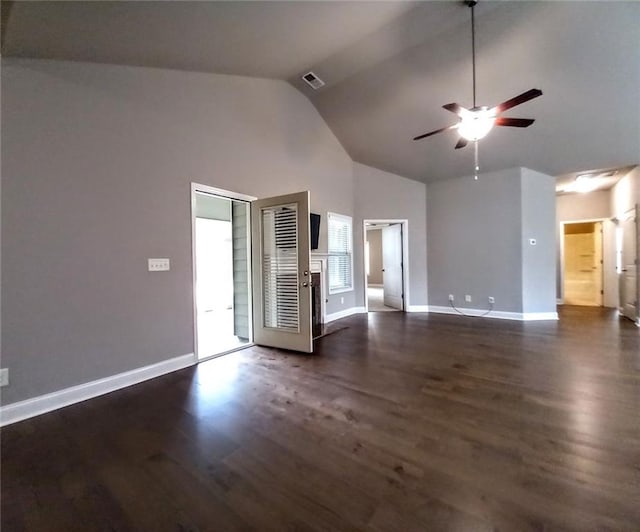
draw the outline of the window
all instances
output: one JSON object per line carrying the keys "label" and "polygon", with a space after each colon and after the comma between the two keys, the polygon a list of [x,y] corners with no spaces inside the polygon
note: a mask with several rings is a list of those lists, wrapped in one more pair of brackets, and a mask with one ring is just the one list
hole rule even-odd
{"label": "window", "polygon": [[353,290],[353,269],[352,246],[352,217],[332,213],[328,213],[328,263],[329,285],[329,293],[331,294]]}

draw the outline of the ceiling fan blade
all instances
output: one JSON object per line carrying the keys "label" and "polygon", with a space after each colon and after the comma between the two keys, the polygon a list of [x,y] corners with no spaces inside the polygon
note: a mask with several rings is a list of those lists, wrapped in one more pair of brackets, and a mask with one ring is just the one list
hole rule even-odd
{"label": "ceiling fan blade", "polygon": [[457,128],[458,124],[438,129],[421,135],[417,136],[413,138],[414,141],[422,139],[436,134],[447,130]]}
{"label": "ceiling fan blade", "polygon": [[468,144],[468,140],[462,137],[460,137],[456,145],[455,144],[455,149],[459,149],[464,147]]}
{"label": "ceiling fan blade", "polygon": [[461,109],[464,109],[459,104],[455,103],[451,103],[441,106],[445,109],[458,115],[460,115]]}
{"label": "ceiling fan blade", "polygon": [[500,104],[495,107],[496,113],[498,114],[504,112],[504,111],[521,104],[531,100],[542,95],[542,91],[538,89],[531,89],[523,93]]}
{"label": "ceiling fan blade", "polygon": [[498,117],[495,122],[495,125],[498,126],[520,127],[522,128],[530,126],[536,120],[532,119],[516,118]]}
{"label": "ceiling fan blade", "polygon": [[463,117],[467,115],[471,114],[471,111],[467,109],[456,103],[448,103],[450,104],[443,105],[443,108],[458,115],[458,116]]}

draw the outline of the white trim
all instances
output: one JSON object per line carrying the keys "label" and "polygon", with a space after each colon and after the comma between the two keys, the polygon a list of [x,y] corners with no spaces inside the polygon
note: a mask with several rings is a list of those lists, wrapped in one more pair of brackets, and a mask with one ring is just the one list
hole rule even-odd
{"label": "white trim", "polygon": [[416,312],[420,312],[424,313],[429,312],[429,306],[427,305],[409,305],[407,309],[407,312],[411,312],[412,313]]}
{"label": "white trim", "polygon": [[556,300],[556,304],[559,305],[563,305],[564,303],[564,299],[562,298],[557,298]]}
{"label": "white trim", "polygon": [[67,388],[54,392],[0,407],[0,427],[36,416],[83,401],[160,376],[172,372],[194,365],[196,361],[194,353],[184,355],[132,370]]}
{"label": "white trim", "polygon": [[[323,325],[325,323],[327,296],[327,289],[328,279],[326,274],[327,272],[327,259],[326,255],[311,253],[310,264],[310,273],[320,273],[321,281],[321,313],[320,320]],[[316,266],[319,265],[319,268]]]}
{"label": "white trim", "polygon": [[[362,256],[363,272],[366,272],[365,255],[364,250],[367,240],[367,224],[373,223],[378,224],[401,224],[402,240],[402,248],[403,292],[404,294],[402,311],[410,311],[409,308],[411,308],[410,301],[409,278],[409,240],[408,219],[373,219],[367,218],[363,220],[363,251]],[[368,312],[368,303],[367,290],[368,284],[366,275],[363,275],[364,291],[364,312]]]}
{"label": "white trim", "polygon": [[354,307],[347,309],[342,310],[331,314],[327,314],[325,318],[325,323],[327,323],[343,318],[356,314],[362,313],[366,313],[365,307],[360,306]]}
{"label": "white trim", "polygon": [[257,200],[258,198],[248,195],[214,187],[207,185],[191,182],[191,188],[192,192],[200,192],[225,198],[227,199],[244,201],[249,202]]}
{"label": "white trim", "polygon": [[532,313],[523,313],[523,321],[543,321],[552,320],[554,321],[559,319],[558,312],[536,312]]}
{"label": "white trim", "polygon": [[459,308],[460,313],[451,307],[433,306],[429,306],[429,312],[436,313],[456,315],[461,316],[460,312],[470,317],[483,317],[487,318],[526,321],[558,320],[558,316],[557,312],[525,313],[498,311],[491,311],[488,315],[486,309]]}
{"label": "white trim", "polygon": [[369,283],[368,282],[367,287],[374,288],[383,288],[383,284],[379,284]]}
{"label": "white trim", "polygon": [[[248,319],[250,344],[253,340],[253,319],[252,296],[252,283],[251,258],[252,254],[251,247],[252,243],[251,238],[251,213],[250,202],[256,200],[256,197],[243,194],[193,182],[191,182],[190,196],[191,202],[191,231],[192,265],[193,329],[194,345],[194,349],[196,360],[199,360],[198,347],[198,326],[197,297],[196,288],[197,284],[196,243],[196,193],[203,193],[231,200],[239,201],[243,201],[249,204],[247,216],[247,223],[248,261],[249,269],[248,274],[249,314]],[[227,351],[219,353],[216,353],[210,356],[203,357],[203,360],[227,353]]]}

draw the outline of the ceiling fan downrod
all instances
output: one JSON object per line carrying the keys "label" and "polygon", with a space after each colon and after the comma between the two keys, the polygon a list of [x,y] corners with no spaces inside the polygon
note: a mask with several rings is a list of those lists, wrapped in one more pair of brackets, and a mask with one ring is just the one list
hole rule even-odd
{"label": "ceiling fan downrod", "polygon": [[467,6],[471,8],[471,14],[472,48],[472,74],[473,96],[473,108],[475,109],[477,105],[476,102],[476,72],[475,49],[475,21],[474,10],[477,0],[466,0],[465,2]]}

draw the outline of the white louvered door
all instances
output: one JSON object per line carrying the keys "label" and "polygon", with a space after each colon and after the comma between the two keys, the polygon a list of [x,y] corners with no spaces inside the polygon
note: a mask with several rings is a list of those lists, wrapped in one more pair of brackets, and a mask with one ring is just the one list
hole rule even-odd
{"label": "white louvered door", "polygon": [[313,349],[311,322],[309,191],[299,193],[259,200],[252,202],[253,295],[254,309],[254,343],[264,345],[311,353]]}

